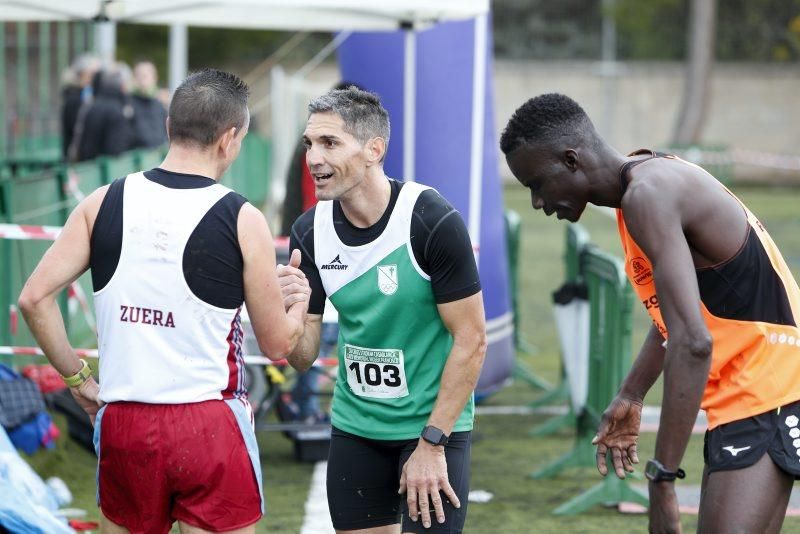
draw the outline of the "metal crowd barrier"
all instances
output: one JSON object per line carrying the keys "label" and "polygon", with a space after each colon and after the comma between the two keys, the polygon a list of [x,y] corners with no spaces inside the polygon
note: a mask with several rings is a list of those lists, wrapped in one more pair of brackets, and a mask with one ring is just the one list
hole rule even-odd
{"label": "metal crowd barrier", "polygon": [[[588,234],[578,225],[571,225],[568,230],[566,262],[568,284],[562,287],[562,295],[556,295],[557,305],[573,308],[561,316],[568,324],[562,324],[563,331],[561,336],[566,382],[570,390],[571,406],[567,421],[574,422],[575,438],[573,449],[549,465],[533,473],[533,478],[549,478],[568,468],[577,467],[595,468],[595,448],[591,443],[599,425],[603,412],[614,397],[630,366],[633,294],[620,260],[589,243]],[[648,506],[648,498],[632,488],[627,480],[619,480],[612,471],[596,485],[556,508],[553,513],[561,515],[577,514],[597,504],[617,504],[621,502],[633,502]]]}

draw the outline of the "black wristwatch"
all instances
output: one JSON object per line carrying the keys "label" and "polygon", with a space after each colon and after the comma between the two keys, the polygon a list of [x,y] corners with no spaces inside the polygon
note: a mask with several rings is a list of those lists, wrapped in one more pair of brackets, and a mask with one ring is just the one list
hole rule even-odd
{"label": "black wristwatch", "polygon": [[685,471],[679,468],[675,471],[668,471],[658,460],[652,459],[647,462],[645,469],[645,475],[647,479],[653,482],[669,481],[673,481],[677,478],[682,480],[685,476]]}
{"label": "black wristwatch", "polygon": [[431,425],[424,427],[421,434],[421,438],[427,442],[435,446],[443,446],[447,444],[448,440],[448,436],[440,429]]}

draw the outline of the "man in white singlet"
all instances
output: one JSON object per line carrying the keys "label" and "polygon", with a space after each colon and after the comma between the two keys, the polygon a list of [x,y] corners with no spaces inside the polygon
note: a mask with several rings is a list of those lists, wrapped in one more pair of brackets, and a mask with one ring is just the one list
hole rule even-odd
{"label": "man in white singlet", "polygon": [[[63,230],[30,277],[19,299],[20,307],[40,347],[71,388],[72,394],[93,420],[98,458],[98,498],[104,532],[168,532],[176,520],[182,532],[253,532],[263,512],[259,458],[245,386],[240,313],[245,301],[260,349],[271,359],[280,359],[292,351],[302,333],[308,304],[309,285],[299,278],[292,294],[282,296],[276,273],[274,244],[263,214],[242,197],[217,182],[236,158],[248,129],[247,86],[234,75],[213,69],[191,74],[174,93],[166,123],[171,145],[161,167],[129,175],[94,191],[72,213]],[[99,387],[85,361],[78,358],[69,341],[56,300],[57,294],[90,268],[98,323]]]}

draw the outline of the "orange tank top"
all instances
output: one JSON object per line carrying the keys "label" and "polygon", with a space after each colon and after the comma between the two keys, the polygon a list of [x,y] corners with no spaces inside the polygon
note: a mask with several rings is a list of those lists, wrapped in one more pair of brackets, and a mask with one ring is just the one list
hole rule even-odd
{"label": "orange tank top", "polygon": [[[758,219],[729,191],[744,209],[749,225],[747,237],[742,247],[734,257],[716,266],[696,270],[703,318],[713,340],[712,362],[701,406],[706,411],[710,430],[722,424],[763,413],[800,399],[800,291],[796,282],[774,242]],[[617,221],[625,257],[625,267],[628,278],[654,323],[664,337],[668,339],[668,331],[661,314],[650,261],[627,231],[622,210],[617,209]],[[620,178],[624,188],[627,184],[626,174],[637,162],[630,162],[621,169]],[[653,157],[669,157],[681,161],[678,157],[653,153]]]}

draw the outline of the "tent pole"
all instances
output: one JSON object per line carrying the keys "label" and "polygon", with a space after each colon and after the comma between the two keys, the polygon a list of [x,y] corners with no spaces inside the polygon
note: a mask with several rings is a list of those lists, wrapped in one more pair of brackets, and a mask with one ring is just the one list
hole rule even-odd
{"label": "tent pole", "polygon": [[30,125],[29,106],[30,82],[28,68],[29,51],[28,44],[28,22],[19,22],[16,24],[17,32],[17,58],[16,100],[17,114],[22,130],[15,133],[10,132],[12,137],[12,143],[13,150],[29,152],[31,147],[29,146],[30,140]]}
{"label": "tent pole", "polygon": [[39,98],[38,115],[36,118],[36,124],[38,136],[37,142],[41,143],[40,148],[45,148],[46,142],[45,137],[49,137],[52,132],[50,121],[48,120],[51,115],[51,89],[50,85],[51,63],[51,50],[50,41],[51,35],[49,22],[40,22],[38,26],[39,32],[39,77],[38,81],[39,91]]}
{"label": "tent pole", "polygon": [[[0,84],[0,159],[4,159],[8,154],[6,153],[7,141],[10,130],[7,120],[6,110],[8,106],[6,83]],[[5,60],[6,54],[6,39],[5,37],[6,25],[5,21],[0,21],[0,72],[6,73],[6,64]]]}
{"label": "tent pole", "polygon": [[169,56],[168,60],[169,70],[169,86],[171,94],[175,91],[187,75],[188,65],[188,29],[186,24],[175,23],[170,25],[169,34]]}
{"label": "tent pole", "polygon": [[116,23],[111,21],[96,22],[94,26],[95,32],[95,44],[96,50],[101,59],[105,61],[114,61],[116,50]]}
{"label": "tent pole", "polygon": [[483,158],[485,119],[486,63],[487,37],[487,15],[481,14],[475,20],[473,83],[470,179],[469,212],[468,222],[470,235],[476,251],[476,260],[479,260],[482,193],[482,180],[484,157]]}
{"label": "tent pole", "polygon": [[407,22],[402,25],[405,37],[404,54],[403,103],[403,175],[404,181],[411,182],[415,181],[415,123],[416,101],[416,35],[413,22]]}

